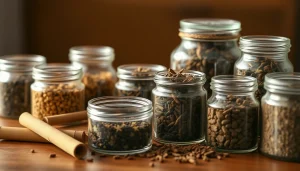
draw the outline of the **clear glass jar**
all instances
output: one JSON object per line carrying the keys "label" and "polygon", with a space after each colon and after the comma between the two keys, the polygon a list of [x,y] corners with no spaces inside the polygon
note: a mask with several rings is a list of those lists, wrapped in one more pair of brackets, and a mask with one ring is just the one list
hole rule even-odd
{"label": "clear glass jar", "polygon": [[260,150],[262,153],[270,157],[282,160],[300,162],[300,73],[284,73],[280,72],[278,73],[270,73],[265,76],[265,82],[264,87],[267,91],[262,100],[262,130]]}
{"label": "clear glass jar", "polygon": [[85,103],[86,107],[89,100],[96,97],[106,96],[110,96],[114,94],[114,87],[117,80],[116,72],[111,63],[114,61],[114,49],[110,47],[106,46],[79,46],[70,48],[69,58],[73,65],[82,67],[83,71],[83,76],[82,81],[85,86]]}
{"label": "clear glass jar", "polygon": [[55,64],[41,65],[37,66],[33,68],[33,76],[34,82],[31,86],[31,97],[32,95],[31,105],[32,115],[40,119],[43,119],[43,117],[73,112],[80,111],[84,110],[84,86],[81,81],[82,75],[82,70],[80,67],[67,64],[57,64],[53,63]]}
{"label": "clear glass jar", "polygon": [[179,37],[180,36],[182,40],[179,46],[172,52],[171,57],[171,68],[175,70],[185,69],[190,70],[194,70],[204,72],[207,80],[204,86],[208,92],[208,98],[211,94],[211,90],[209,89],[209,85],[212,77],[216,75],[233,75],[233,68],[234,64],[241,54],[237,44],[237,41],[239,37],[239,33],[241,29],[241,25],[239,21],[232,20],[226,19],[184,19],[180,21]]}
{"label": "clear glass jar", "polygon": [[162,143],[185,144],[192,144],[204,141],[204,119],[206,115],[206,103],[207,93],[203,86],[206,80],[204,73],[196,71],[182,71],[176,72],[170,69],[168,71],[158,72],[155,76],[154,80],[157,86],[152,90],[153,96],[152,98],[154,107],[154,138],[158,141]]}
{"label": "clear glass jar", "polygon": [[42,56],[36,55],[9,55],[7,56],[0,57],[0,112],[0,116],[5,117],[16,119],[24,112],[31,112],[30,93],[30,86],[33,82],[32,75],[32,68],[36,65],[38,65],[46,63],[46,58]]}
{"label": "clear glass jar", "polygon": [[91,150],[102,153],[118,155],[122,155],[140,153],[149,150],[152,146],[152,121],[153,111],[152,102],[147,99],[139,97],[117,97],[107,96],[105,97],[95,98],[89,101],[87,110],[88,116],[88,143]]}
{"label": "clear glass jar", "polygon": [[257,149],[258,141],[258,125],[259,107],[259,103],[255,97],[254,94],[257,89],[257,82],[256,78],[245,76],[222,75],[213,77],[211,82],[212,96],[208,99],[207,128],[207,133],[206,138],[207,144],[213,147],[218,151],[237,153],[242,153],[251,152]]}
{"label": "clear glass jar", "polygon": [[260,101],[262,96],[265,94],[264,83],[264,77],[267,73],[278,72],[293,72],[293,66],[288,57],[288,53],[290,50],[291,45],[290,43],[290,39],[284,37],[261,35],[255,35],[251,36],[244,36],[240,38],[240,48],[242,52],[242,57],[235,63],[234,70],[234,75],[251,76],[257,78],[258,85],[258,89],[255,94],[256,98]]}
{"label": "clear glass jar", "polygon": [[146,64],[130,64],[126,65],[123,65],[119,66],[117,70],[117,74],[119,79],[115,86],[116,90],[116,95],[119,96],[132,96],[143,97],[148,99],[151,100],[152,90],[156,85],[155,84],[154,79],[155,73],[159,72],[160,71],[165,71],[166,69],[165,67],[160,65]]}

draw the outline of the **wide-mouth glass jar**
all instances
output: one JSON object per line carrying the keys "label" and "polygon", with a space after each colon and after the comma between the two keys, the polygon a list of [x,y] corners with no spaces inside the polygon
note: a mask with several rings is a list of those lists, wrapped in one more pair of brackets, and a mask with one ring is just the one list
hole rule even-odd
{"label": "wide-mouth glass jar", "polygon": [[143,97],[148,99],[151,100],[152,90],[155,86],[154,77],[157,72],[167,70],[164,66],[152,64],[129,64],[127,65],[123,65],[119,66],[117,70],[117,74],[119,79],[115,86],[116,90],[116,95],[119,96],[132,96]]}
{"label": "wide-mouth glass jar", "polygon": [[40,119],[44,119],[42,117],[74,112],[84,110],[84,86],[81,81],[82,75],[82,71],[81,67],[76,66],[67,64],[51,63],[53,64],[41,65],[37,66],[33,68],[33,76],[34,82],[31,86],[31,97],[32,115]]}
{"label": "wide-mouth glass jar", "polygon": [[205,73],[207,81],[206,82],[205,87],[208,92],[208,97],[210,97],[211,93],[209,86],[211,78],[216,75],[233,75],[233,70],[234,64],[241,54],[237,44],[237,41],[240,35],[241,23],[238,21],[227,19],[218,19],[196,18],[190,19],[184,19],[180,21],[179,35],[182,39],[180,45],[172,52],[171,57],[171,68],[175,70],[183,69],[200,71]]}
{"label": "wide-mouth glass jar", "polygon": [[96,97],[109,96],[113,95],[115,83],[117,80],[116,72],[112,65],[115,57],[114,48],[107,46],[79,46],[70,48],[69,54],[69,58],[73,65],[80,66],[83,70],[83,74],[82,81],[85,86],[85,103],[86,107],[89,100]]}
{"label": "wide-mouth glass jar", "polygon": [[152,145],[152,119],[153,111],[152,102],[147,99],[139,97],[124,97],[104,96],[106,97],[95,98],[89,101],[87,110],[88,116],[88,143],[90,148],[94,151],[101,153],[120,155],[139,153],[144,152],[150,149]]}
{"label": "wide-mouth glass jar", "polygon": [[37,65],[46,64],[46,58],[39,55],[21,54],[19,55],[9,55],[0,57],[0,112],[0,116],[5,117],[16,119],[24,112],[31,112],[31,107],[30,86],[33,82],[32,75],[32,68]]}
{"label": "wide-mouth glass jar", "polygon": [[196,71],[174,71],[170,68],[168,71],[158,72],[155,76],[154,80],[157,86],[152,91],[153,95],[152,99],[154,108],[154,138],[161,143],[184,144],[192,144],[204,141],[204,119],[206,115],[206,102],[207,94],[203,86],[206,80],[204,73]]}
{"label": "wide-mouth glass jar", "polygon": [[207,144],[213,147],[218,151],[237,153],[242,153],[251,152],[257,149],[258,141],[258,125],[259,107],[259,103],[255,97],[254,94],[257,89],[257,83],[256,78],[245,76],[222,75],[213,77],[211,82],[212,96],[208,99],[207,128],[207,133],[206,138]]}
{"label": "wide-mouth glass jar", "polygon": [[300,162],[300,73],[287,73],[279,72],[277,73],[270,73],[265,76],[265,82],[264,87],[267,91],[262,100],[262,130],[260,150],[263,154],[273,158],[283,160]]}

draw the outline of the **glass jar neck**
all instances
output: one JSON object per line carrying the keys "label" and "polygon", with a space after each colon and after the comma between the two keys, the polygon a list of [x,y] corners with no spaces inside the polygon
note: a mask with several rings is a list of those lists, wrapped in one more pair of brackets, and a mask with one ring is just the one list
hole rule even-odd
{"label": "glass jar neck", "polygon": [[276,93],[292,95],[300,95],[300,73],[296,72],[292,73],[282,72],[278,72],[274,73],[270,73],[265,76],[264,88],[269,92]]}
{"label": "glass jar neck", "polygon": [[279,53],[275,54],[275,53],[271,55],[269,54],[262,54],[256,53],[242,52],[242,59],[246,61],[255,61],[261,59],[269,59],[279,61],[284,61],[288,59],[288,53]]}
{"label": "glass jar neck", "polygon": [[31,74],[32,72],[33,67],[39,65],[44,64],[46,63],[46,59],[44,56],[36,55],[20,54],[22,55],[9,55],[0,57],[0,70],[9,72],[22,73],[27,74]]}

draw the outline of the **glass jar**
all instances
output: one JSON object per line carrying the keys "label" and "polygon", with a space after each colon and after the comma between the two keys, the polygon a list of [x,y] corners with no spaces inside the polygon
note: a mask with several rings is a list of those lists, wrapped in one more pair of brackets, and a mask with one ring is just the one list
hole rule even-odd
{"label": "glass jar", "polygon": [[262,96],[265,94],[264,83],[264,77],[267,73],[278,72],[293,72],[293,68],[292,64],[288,58],[288,53],[290,50],[291,45],[290,43],[290,39],[284,37],[261,35],[255,35],[253,36],[244,36],[240,38],[240,48],[243,53],[241,58],[235,63],[234,70],[234,75],[251,76],[257,78],[258,85],[258,89],[255,94],[256,98],[260,101]]}
{"label": "glass jar", "polygon": [[132,154],[144,152],[148,150],[152,147],[152,121],[153,109],[151,101],[140,97],[117,97],[107,96],[105,97],[95,98],[89,101],[87,110],[88,116],[88,143],[90,148],[94,151],[101,153],[120,155]]}
{"label": "glass jar", "polygon": [[46,63],[46,58],[42,56],[36,55],[9,55],[7,56],[0,57],[0,112],[0,116],[5,117],[16,119],[24,112],[31,112],[30,93],[30,86],[33,82],[32,75],[32,68],[36,65],[38,65]]}
{"label": "glass jar", "polygon": [[82,75],[82,70],[80,67],[67,64],[49,64],[47,65],[40,65],[33,68],[33,76],[34,82],[31,86],[31,94],[32,98],[31,102],[32,110],[32,115],[40,119],[44,119],[42,117],[74,112],[84,110],[84,86],[81,81]]}
{"label": "glass jar", "polygon": [[184,19],[180,21],[179,37],[180,36],[182,40],[180,45],[172,52],[171,57],[171,68],[175,70],[185,69],[190,70],[194,70],[204,72],[207,80],[204,86],[208,92],[208,98],[211,94],[211,90],[209,89],[209,85],[212,77],[216,75],[233,75],[233,68],[234,64],[241,54],[237,44],[237,41],[239,37],[239,33],[241,29],[241,25],[239,21],[232,20],[226,19]]}
{"label": "glass jar", "polygon": [[130,64],[128,65],[122,65],[118,67],[117,72],[117,73],[119,80],[115,85],[116,89],[116,95],[119,96],[132,96],[143,97],[148,99],[151,100],[152,90],[155,86],[154,79],[155,73],[159,72],[160,71],[165,71],[166,69],[165,67],[160,65],[146,64]]}
{"label": "glass jar", "polygon": [[270,73],[265,76],[265,82],[264,87],[267,91],[262,100],[262,130],[260,150],[262,153],[273,158],[290,161],[295,161],[300,162],[300,73],[284,73],[281,72],[277,73]]}
{"label": "glass jar", "polygon": [[155,76],[154,80],[157,86],[152,90],[153,96],[152,98],[154,107],[154,136],[156,140],[162,143],[185,144],[192,144],[204,141],[204,118],[206,115],[206,101],[207,93],[203,86],[206,80],[204,73],[196,71],[183,71],[183,70],[176,72],[170,69],[168,71],[158,72]]}
{"label": "glass jar", "polygon": [[110,47],[106,46],[79,46],[70,48],[69,58],[73,65],[82,67],[83,71],[83,76],[82,81],[85,86],[85,103],[86,107],[89,100],[96,97],[109,96],[113,95],[115,83],[117,80],[116,72],[111,63],[114,61],[114,49]]}
{"label": "glass jar", "polygon": [[254,94],[257,89],[257,82],[256,78],[244,76],[221,75],[213,77],[211,82],[212,96],[208,99],[207,128],[207,133],[206,138],[207,144],[213,147],[218,151],[237,153],[242,153],[251,152],[257,149],[258,139],[258,125],[259,103],[255,97]]}

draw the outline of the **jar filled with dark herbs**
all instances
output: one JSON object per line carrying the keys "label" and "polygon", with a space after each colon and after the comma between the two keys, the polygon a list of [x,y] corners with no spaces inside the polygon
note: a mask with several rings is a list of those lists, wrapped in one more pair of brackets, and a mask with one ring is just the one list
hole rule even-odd
{"label": "jar filled with dark herbs", "polygon": [[208,145],[212,146],[218,151],[237,153],[245,153],[255,151],[258,145],[258,126],[259,104],[254,94],[257,89],[257,82],[256,78],[245,76],[222,75],[213,77],[211,82],[212,96],[208,99],[207,128],[206,140]]}
{"label": "jar filled with dark herbs", "polygon": [[147,99],[139,97],[120,97],[107,96],[103,97],[95,98],[89,101],[87,110],[88,116],[88,143],[90,148],[94,151],[101,153],[118,155],[122,155],[140,153],[147,151],[152,147],[152,119],[153,111],[152,102]]}
{"label": "jar filled with dark herbs", "polygon": [[114,87],[117,80],[116,72],[112,65],[115,57],[114,50],[113,48],[106,46],[79,46],[70,48],[69,54],[69,58],[73,65],[80,66],[83,70],[83,74],[82,81],[85,86],[85,105],[87,106],[88,101],[93,98],[98,97],[105,96],[109,96],[113,95],[114,91]]}
{"label": "jar filled with dark herbs", "polygon": [[204,141],[204,119],[206,115],[206,103],[207,93],[203,86],[206,80],[204,73],[197,71],[183,71],[185,70],[176,71],[169,69],[168,71],[158,72],[155,76],[154,80],[157,86],[152,91],[153,95],[152,99],[154,108],[154,136],[156,140],[162,143],[183,144],[192,144]]}
{"label": "jar filled with dark herbs", "polygon": [[265,78],[264,88],[266,89],[266,93],[262,99],[262,130],[260,150],[263,154],[276,159],[288,161],[300,162],[300,73],[287,73],[280,72],[276,73],[271,73],[266,75]]}
{"label": "jar filled with dark herbs", "polygon": [[233,70],[234,64],[241,54],[237,44],[237,41],[240,35],[241,25],[239,21],[232,20],[228,19],[199,19],[195,18],[193,19],[184,19],[180,21],[179,35],[182,39],[180,45],[172,52],[171,57],[171,68],[175,70],[185,69],[190,70],[194,70],[204,72],[207,80],[204,86],[208,92],[208,97],[210,97],[211,93],[209,86],[211,78],[216,75],[233,75]]}
{"label": "jar filled with dark herbs", "polygon": [[115,89],[116,87],[116,95],[121,96],[134,96],[146,98],[150,100],[151,100],[152,90],[156,85],[155,86],[154,78],[155,74],[160,71],[165,71],[166,69],[165,67],[160,65],[146,64],[131,64],[127,65],[122,65],[118,67],[117,72],[117,73],[119,80],[116,84]]}
{"label": "jar filled with dark herbs", "polygon": [[24,112],[31,112],[31,99],[30,86],[33,82],[32,75],[32,68],[37,65],[40,65],[46,63],[46,58],[42,56],[38,55],[9,55],[7,56],[0,57],[0,112],[0,116],[10,118],[17,119]]}
{"label": "jar filled with dark herbs", "polygon": [[247,76],[251,76],[257,78],[258,85],[258,89],[255,93],[256,98],[260,101],[262,96],[267,92],[264,88],[264,78],[267,73],[278,72],[293,72],[293,66],[288,57],[288,53],[290,50],[291,45],[290,43],[290,39],[284,37],[261,35],[255,35],[253,36],[244,36],[240,38],[240,47],[242,54],[241,58],[235,63],[234,71],[234,75]]}

